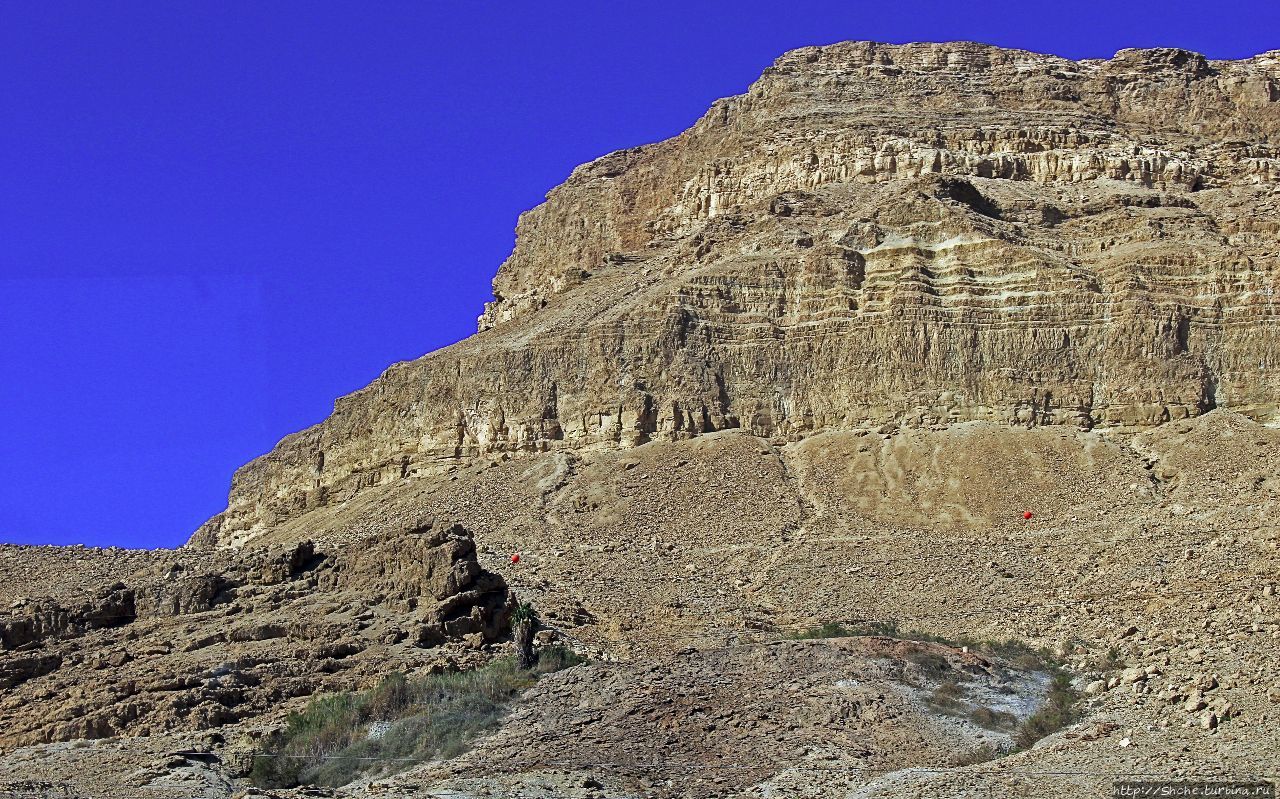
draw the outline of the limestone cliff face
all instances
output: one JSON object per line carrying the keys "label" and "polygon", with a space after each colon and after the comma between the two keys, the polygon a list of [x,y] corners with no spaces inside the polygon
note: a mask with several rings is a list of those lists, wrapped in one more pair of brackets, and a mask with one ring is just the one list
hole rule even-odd
{"label": "limestone cliff face", "polygon": [[235,474],[228,509],[197,533],[198,542],[234,543],[310,509],[343,501],[368,484],[437,473],[459,461],[492,452],[631,445],[737,426],[784,440],[823,430],[898,424],[932,427],[976,419],[1019,425],[1141,428],[1227,406],[1262,420],[1275,418],[1280,391],[1276,292],[1280,282],[1280,50],[1242,61],[1216,62],[1182,50],[1126,50],[1109,61],[1075,61],[967,43],[906,45],[846,43],[786,53],[743,95],[719,101],[692,129],[668,141],[611,154],[581,167],[519,222],[516,249],[499,271],[477,335],[413,362],[397,364],[367,388],[339,400],[329,420],[289,438]]}

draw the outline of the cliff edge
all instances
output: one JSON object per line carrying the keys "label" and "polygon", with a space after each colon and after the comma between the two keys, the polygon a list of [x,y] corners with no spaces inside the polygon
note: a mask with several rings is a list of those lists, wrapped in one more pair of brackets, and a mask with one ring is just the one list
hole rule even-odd
{"label": "cliff edge", "polygon": [[1137,431],[1223,407],[1265,422],[1277,417],[1277,292],[1280,275],[1280,50],[1239,61],[1212,61],[1184,49],[1124,50],[1110,60],[1076,61],[970,43],[891,45],[855,42],[798,49],[779,58],[744,94],[719,101],[689,130],[664,142],[612,153],[580,167],[539,206],[520,216],[516,248],[498,272],[477,335],[411,362],[397,364],[366,388],[338,400],[329,419],[284,441],[235,473],[228,508],[196,532],[193,544],[235,545],[316,508],[341,504],[366,487],[398,479],[436,476],[492,453],[614,448],[738,427],[781,443],[826,431],[906,427],[939,428],[962,422]]}

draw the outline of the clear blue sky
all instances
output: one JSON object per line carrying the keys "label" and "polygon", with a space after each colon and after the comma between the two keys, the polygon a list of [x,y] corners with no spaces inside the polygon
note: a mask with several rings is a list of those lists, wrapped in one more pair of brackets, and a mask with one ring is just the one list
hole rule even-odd
{"label": "clear blue sky", "polygon": [[31,1],[0,9],[0,541],[176,547],[201,521],[222,508],[233,469],[329,413],[334,398],[366,384],[392,362],[416,357],[472,333],[494,271],[512,246],[515,219],[579,163],[615,149],[664,138],[686,128],[718,97],[741,92],[777,55],[793,47],[851,39],[906,41],[976,40],[1076,57],[1107,57],[1122,47],[1174,45],[1229,59],[1280,47],[1280,3],[780,2],[509,3],[61,2]]}

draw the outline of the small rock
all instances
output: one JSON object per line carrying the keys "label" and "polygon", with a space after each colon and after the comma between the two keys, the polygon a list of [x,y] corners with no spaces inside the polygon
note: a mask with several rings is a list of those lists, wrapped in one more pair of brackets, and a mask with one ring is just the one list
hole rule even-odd
{"label": "small rock", "polygon": [[1189,713],[1198,711],[1208,706],[1199,690],[1195,690],[1188,697],[1184,705],[1184,710]]}
{"label": "small rock", "polygon": [[1175,688],[1171,687],[1168,687],[1158,695],[1159,699],[1170,704],[1176,704],[1184,700],[1185,696]]}
{"label": "small rock", "polygon": [[1212,709],[1220,721],[1224,721],[1228,720],[1234,716],[1235,709],[1232,703],[1223,699],[1219,699],[1212,704]]}

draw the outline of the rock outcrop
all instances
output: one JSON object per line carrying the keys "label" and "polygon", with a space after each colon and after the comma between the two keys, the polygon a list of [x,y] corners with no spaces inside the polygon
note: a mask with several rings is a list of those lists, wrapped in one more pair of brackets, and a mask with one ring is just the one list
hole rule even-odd
{"label": "rock outcrop", "polygon": [[[467,662],[475,645],[492,642],[506,634],[512,598],[502,578],[479,567],[470,533],[459,525],[439,525],[427,520],[359,545],[318,552],[309,540],[288,546],[216,552],[184,551],[155,553],[150,564],[76,602],[52,597],[17,600],[0,619],[0,712],[7,721],[0,733],[0,750],[23,744],[210,729],[272,713],[289,698],[354,687],[396,668],[443,668]],[[8,548],[6,560],[22,558],[25,548]]]}
{"label": "rock outcrop", "polygon": [[516,249],[498,272],[478,335],[415,361],[395,365],[368,387],[338,401],[331,417],[242,468],[234,477],[228,509],[198,531],[194,543],[232,544],[315,508],[338,504],[379,482],[435,474],[487,453],[624,446],[736,427],[783,442],[824,430],[871,429],[888,422],[927,428],[980,419],[1007,425],[1142,429],[1223,406],[1263,420],[1276,416],[1280,338],[1276,301],[1280,214],[1280,51],[1241,61],[1213,61],[1183,50],[1125,50],[1109,61],[1075,61],[967,43],[902,45],[847,43],[786,53],[743,95],[720,101],[688,131],[668,141],[613,153],[581,167],[519,222]]}

